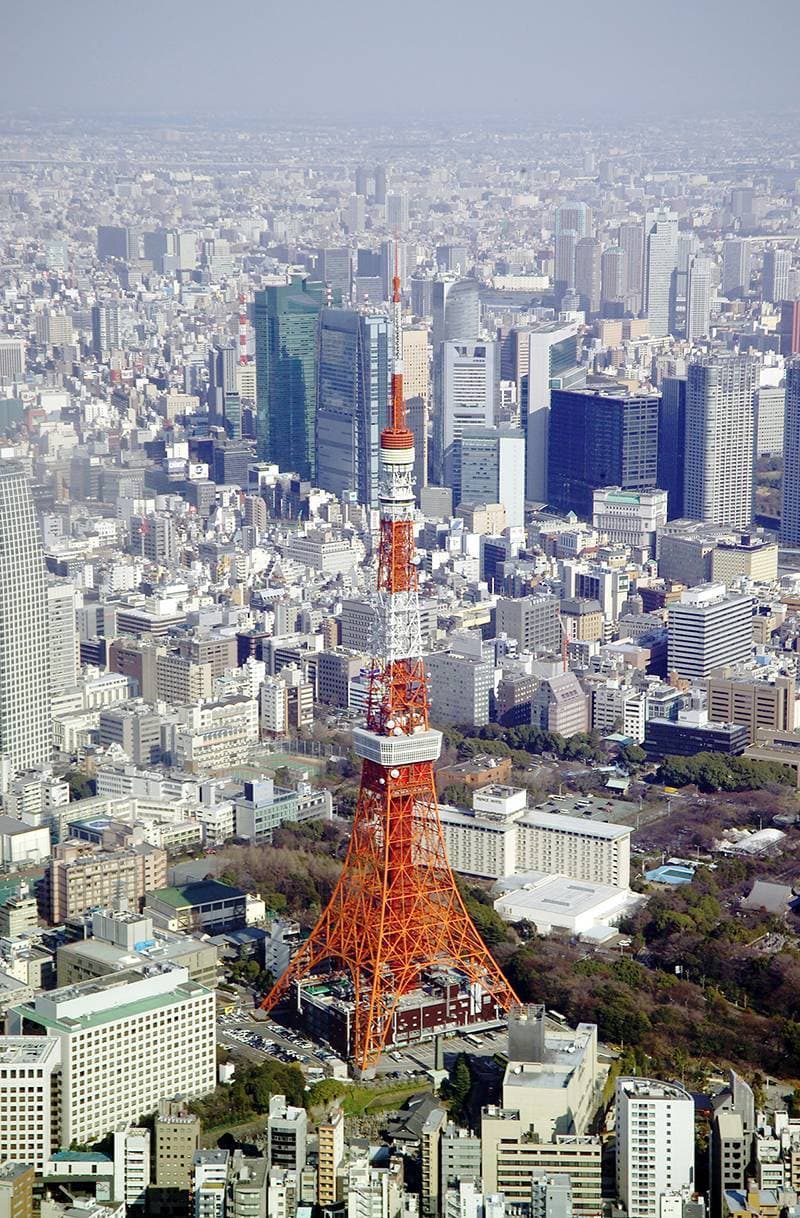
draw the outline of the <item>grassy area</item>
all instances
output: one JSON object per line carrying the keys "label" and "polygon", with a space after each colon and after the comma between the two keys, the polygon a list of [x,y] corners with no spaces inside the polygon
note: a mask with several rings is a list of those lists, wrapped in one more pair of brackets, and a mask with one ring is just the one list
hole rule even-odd
{"label": "grassy area", "polygon": [[360,1086],[349,1087],[342,1097],[341,1105],[346,1116],[359,1116],[397,1108],[410,1096],[421,1090],[425,1086],[421,1080],[412,1085],[406,1084],[378,1090],[374,1087]]}
{"label": "grassy area", "polygon": [[232,1137],[238,1142],[245,1143],[252,1142],[258,1136],[265,1136],[267,1118],[265,1114],[246,1121],[235,1124],[223,1124],[216,1127],[203,1130],[200,1139],[200,1147],[204,1149],[215,1148],[224,1134]]}

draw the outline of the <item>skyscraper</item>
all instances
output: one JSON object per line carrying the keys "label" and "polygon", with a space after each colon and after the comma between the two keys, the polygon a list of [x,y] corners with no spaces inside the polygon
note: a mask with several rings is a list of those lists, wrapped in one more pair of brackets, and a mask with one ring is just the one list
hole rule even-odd
{"label": "skyscraper", "polygon": [[366,209],[364,196],[354,193],[350,195],[348,203],[342,217],[344,224],[350,234],[358,234],[364,230],[366,219]]}
{"label": "skyscraper", "polygon": [[106,359],[112,350],[118,349],[120,345],[119,324],[119,306],[115,303],[94,305],[91,311],[92,331],[92,344],[93,350],[98,359]]}
{"label": "skyscraper", "polygon": [[223,345],[215,344],[208,353],[208,404],[210,414],[221,420],[225,413],[225,399],[227,394],[238,392],[237,372],[239,361],[239,355],[236,344],[232,342]]}
{"label": "skyscraper", "polygon": [[526,435],[526,499],[543,503],[547,498],[547,487],[549,415],[552,388],[570,388],[585,380],[585,374],[579,369],[577,353],[578,341],[576,322],[545,322],[522,335],[528,342],[527,374],[523,377],[521,399],[521,422]]}
{"label": "skyscraper", "polygon": [[780,339],[780,353],[787,358],[800,353],[800,299],[781,301],[779,329]]}
{"label": "skyscraper", "polygon": [[563,230],[555,236],[554,281],[554,292],[557,302],[561,301],[566,292],[575,287],[575,275],[576,251],[579,238],[576,230]]}
{"label": "skyscraper", "polygon": [[745,356],[720,355],[700,358],[689,363],[687,382],[684,476],[684,515],[711,523],[743,528],[751,523],[753,509],[753,469],[755,434],[753,397],[758,378],[757,361]]}
{"label": "skyscraper", "polygon": [[50,658],[50,681],[52,694],[61,693],[77,684],[79,665],[79,643],[77,623],[77,613],[80,594],[70,581],[60,580],[47,585],[46,591],[49,633],[48,642]]}
{"label": "skyscraper", "polygon": [[444,457],[444,418],[443,345],[446,341],[475,342],[480,338],[480,303],[477,283],[473,280],[460,280],[453,276],[437,278],[433,283],[432,305],[433,309],[432,340],[433,403],[432,418],[432,472],[434,482],[441,483]]}
{"label": "skyscraper", "polygon": [[283,471],[298,473],[302,479],[312,478],[315,470],[315,438],[314,417],[316,402],[318,317],[323,301],[323,286],[294,275],[289,284],[269,286],[255,295],[255,330],[257,385],[257,430],[259,459],[277,462]]}
{"label": "skyscraper", "polygon": [[751,252],[749,243],[746,239],[735,238],[724,241],[723,246],[722,284],[722,292],[726,297],[734,298],[746,295],[749,288],[751,268]]}
{"label": "skyscraper", "polygon": [[[319,280],[330,290],[333,304],[338,306],[349,299],[352,286],[352,257],[350,249],[346,247],[322,248],[317,251],[317,275]],[[361,196],[366,192],[357,192]]]}
{"label": "skyscraper", "polygon": [[641,221],[621,223],[618,233],[618,242],[626,257],[626,310],[633,313],[638,313],[642,306],[644,258],[644,227]]}
{"label": "skyscraper", "polygon": [[601,310],[604,316],[618,316],[625,311],[627,292],[627,255],[620,246],[610,246],[601,255],[601,290],[600,294]]}
{"label": "skyscraper", "polygon": [[384,315],[368,315],[355,310],[323,309],[320,315],[318,380],[316,422],[317,484],[338,496],[354,491],[359,503],[377,508],[379,433],[388,411],[390,333],[389,319]]}
{"label": "skyscraper", "polygon": [[386,219],[387,227],[396,232],[403,232],[409,225],[409,196],[407,190],[386,195]]}
{"label": "skyscraper", "polygon": [[386,166],[381,165],[377,165],[374,172],[375,190],[374,200],[377,205],[384,205],[386,202],[387,176]]}
{"label": "skyscraper", "polygon": [[460,439],[460,502],[502,503],[506,510],[506,522],[509,527],[520,527],[524,525],[525,475],[525,437],[521,430],[508,427],[490,427],[466,430]]}
{"label": "skyscraper", "polygon": [[497,344],[493,342],[462,343],[454,341],[444,343],[442,351],[443,373],[443,471],[445,484],[453,487],[457,474],[457,456],[453,446],[468,428],[494,426],[499,389],[499,364]]}
{"label": "skyscraper", "polygon": [[778,248],[771,248],[766,250],[764,254],[762,276],[762,295],[764,300],[771,303],[777,303],[789,297],[789,274],[791,267],[791,255],[790,251]]}
{"label": "skyscraper", "polygon": [[786,397],[784,435],[784,467],[780,538],[785,546],[800,547],[800,359],[793,359],[786,367]]}
{"label": "skyscraper", "polygon": [[0,753],[7,755],[15,772],[49,763],[51,754],[49,625],[42,547],[28,482],[21,464],[9,461],[0,463]]}
{"label": "skyscraper", "polygon": [[658,450],[658,466],[657,485],[668,493],[668,520],[682,517],[684,506],[684,466],[686,399],[686,377],[665,377],[661,384],[661,399],[659,409]]}
{"label": "skyscraper", "polygon": [[592,215],[591,208],[584,202],[570,202],[561,205],[556,210],[554,216],[554,232],[556,236],[565,231],[574,231],[579,238],[590,236],[592,229]]}
{"label": "skyscraper", "polygon": [[592,514],[592,492],[600,487],[615,486],[625,490],[644,490],[656,487],[658,436],[658,394],[599,393],[591,390],[554,390],[551,395],[547,502],[563,511],[573,511],[584,519],[590,519]]}
{"label": "skyscraper", "polygon": [[713,264],[710,258],[700,255],[694,255],[689,262],[686,307],[686,338],[691,342],[709,335],[712,289]]}
{"label": "skyscraper", "polygon": [[601,271],[601,245],[594,237],[589,236],[578,239],[575,255],[575,287],[580,297],[581,310],[590,314],[598,312],[600,305]]}
{"label": "skyscraper", "polygon": [[646,236],[645,295],[645,311],[649,321],[650,334],[654,337],[664,337],[670,333],[670,321],[675,289],[675,276],[677,260],[678,221],[677,214],[663,210],[647,214],[645,225]]}

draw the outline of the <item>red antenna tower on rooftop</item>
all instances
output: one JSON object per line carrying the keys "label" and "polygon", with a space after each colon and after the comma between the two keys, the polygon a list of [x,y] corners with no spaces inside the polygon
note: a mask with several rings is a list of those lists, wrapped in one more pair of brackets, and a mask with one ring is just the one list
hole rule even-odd
{"label": "red antenna tower on rooftop", "polygon": [[396,260],[393,281],[394,358],[389,423],[381,435],[380,525],[374,657],[370,666],[366,727],[353,730],[353,747],[362,760],[361,785],[349,847],[341,877],[316,926],[261,1005],[270,1010],[291,988],[323,966],[351,981],[353,1004],[352,1057],[362,1070],[374,1065],[390,1035],[394,1015],[403,996],[418,988],[426,971],[447,967],[457,970],[471,987],[472,999],[496,1012],[519,1001],[469,918],[448,863],[437,802],[433,764],[440,752],[442,734],[429,726],[427,683],[422,657],[417,571],[414,560],[413,436],[406,422],[403,392],[400,284]]}

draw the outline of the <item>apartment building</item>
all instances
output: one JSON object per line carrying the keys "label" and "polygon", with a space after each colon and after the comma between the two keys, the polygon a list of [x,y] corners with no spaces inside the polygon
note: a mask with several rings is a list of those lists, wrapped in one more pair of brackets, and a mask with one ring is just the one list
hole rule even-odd
{"label": "apartment building", "polygon": [[157,1188],[174,1189],[188,1192],[191,1186],[194,1155],[198,1148],[201,1130],[200,1117],[189,1112],[183,1101],[161,1100],[154,1124],[154,1182]]}
{"label": "apartment building", "polygon": [[342,1108],[334,1107],[330,1112],[326,1120],[319,1123],[317,1131],[318,1143],[318,1186],[317,1201],[320,1206],[333,1205],[341,1200],[339,1178],[338,1172],[344,1157],[344,1116]]}
{"label": "apartment building", "polygon": [[165,886],[167,877],[167,852],[162,848],[144,844],[110,850],[100,850],[89,842],[69,842],[55,847],[48,874],[49,916],[52,923],[59,924],[94,907],[110,907],[122,892],[132,909],[138,909],[146,892]]}
{"label": "apartment building", "polygon": [[631,1218],[654,1218],[662,1212],[660,1201],[663,1194],[678,1192],[693,1185],[695,1156],[694,1139],[694,1102],[690,1094],[678,1085],[640,1077],[620,1077],[616,1084],[617,1194]]}

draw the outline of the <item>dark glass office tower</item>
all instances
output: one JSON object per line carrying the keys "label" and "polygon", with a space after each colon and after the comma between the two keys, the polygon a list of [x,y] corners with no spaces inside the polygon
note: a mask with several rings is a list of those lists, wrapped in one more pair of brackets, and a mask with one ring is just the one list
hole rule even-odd
{"label": "dark glass office tower", "polygon": [[555,390],[551,392],[548,457],[548,503],[562,511],[573,511],[585,520],[592,517],[592,490],[606,486],[618,486],[626,490],[643,490],[657,487],[658,425],[659,396],[655,394],[638,394],[602,393],[589,390]]}
{"label": "dark glass office tower", "polygon": [[387,419],[390,377],[390,321],[386,315],[367,315],[354,310],[323,309],[320,318],[318,387],[316,419],[317,484],[339,497],[354,491],[359,503],[378,508],[379,434]]}
{"label": "dark glass office tower", "polygon": [[686,377],[664,377],[661,384],[662,395],[659,410],[658,445],[658,487],[668,492],[668,519],[676,519],[683,516],[685,444],[686,393]]}
{"label": "dark glass office tower", "polygon": [[300,276],[293,276],[290,284],[270,286],[256,293],[254,311],[257,381],[257,431],[259,459],[277,463],[282,471],[298,473],[301,479],[312,479],[315,473],[315,412],[317,388],[317,334],[319,313],[323,303],[324,289],[321,283],[312,283]]}

